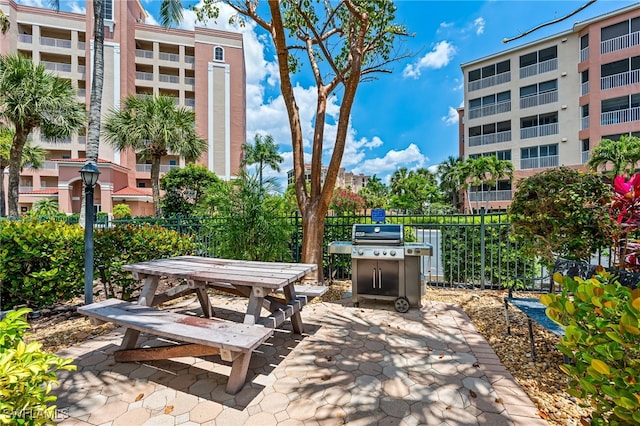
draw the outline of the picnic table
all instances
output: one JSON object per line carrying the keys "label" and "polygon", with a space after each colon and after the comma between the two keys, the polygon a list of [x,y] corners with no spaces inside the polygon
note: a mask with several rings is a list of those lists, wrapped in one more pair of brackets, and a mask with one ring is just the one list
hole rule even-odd
{"label": "picnic table", "polygon": [[[233,394],[238,392],[244,384],[252,351],[273,335],[273,331],[289,318],[294,332],[303,334],[304,328],[300,312],[307,302],[307,296],[320,296],[327,290],[324,286],[294,286],[297,281],[316,268],[316,264],[247,261],[191,256],[181,256],[137,263],[123,266],[124,270],[132,272],[133,277],[144,282],[137,304],[111,299],[79,308],[79,312],[101,321],[113,322],[126,328],[120,350],[115,353],[116,361],[137,361],[186,356],[220,355],[223,360],[233,362],[226,392]],[[212,288],[248,298],[248,304],[241,323],[215,318],[215,303],[211,303],[207,288]],[[191,293],[197,294],[205,318],[159,310],[152,307],[167,301]],[[183,344],[149,348],[135,348],[141,331],[174,340]],[[158,293],[160,278],[182,279],[183,283]],[[270,313],[265,316],[261,315],[263,307]]]}

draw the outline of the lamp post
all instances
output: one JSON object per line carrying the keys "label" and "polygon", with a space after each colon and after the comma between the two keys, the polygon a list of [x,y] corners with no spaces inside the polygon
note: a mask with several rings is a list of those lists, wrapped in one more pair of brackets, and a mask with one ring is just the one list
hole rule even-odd
{"label": "lamp post", "polygon": [[84,247],[85,256],[84,269],[84,292],[85,304],[91,304],[93,297],[93,281],[94,245],[93,229],[94,223],[94,188],[97,182],[100,173],[95,162],[88,160],[80,171],[85,190],[85,224]]}

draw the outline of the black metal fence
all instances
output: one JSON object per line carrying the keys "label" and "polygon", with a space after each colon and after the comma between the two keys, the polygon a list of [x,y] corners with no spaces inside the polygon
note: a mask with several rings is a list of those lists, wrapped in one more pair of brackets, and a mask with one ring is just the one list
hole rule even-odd
{"label": "black metal fence", "polygon": [[[432,244],[433,256],[423,259],[422,276],[429,285],[451,287],[503,288],[514,283],[532,290],[545,286],[546,269],[535,260],[525,256],[510,236],[510,226],[505,213],[485,213],[483,209],[477,214],[413,214],[386,212],[385,223],[399,223],[405,225],[405,241],[419,241]],[[200,246],[199,255],[219,256],[217,249],[218,239],[224,233],[225,219],[221,217],[179,217],[175,218],[145,218],[113,221],[102,224],[107,227],[118,223],[143,224],[155,224],[193,236]],[[349,279],[351,271],[350,255],[328,255],[327,244],[333,241],[351,241],[352,225],[359,223],[372,223],[371,215],[367,211],[364,215],[326,216],[323,250],[325,258],[325,277],[332,279]],[[302,220],[299,214],[287,218],[294,230],[291,236],[291,260],[300,261],[302,241]]]}

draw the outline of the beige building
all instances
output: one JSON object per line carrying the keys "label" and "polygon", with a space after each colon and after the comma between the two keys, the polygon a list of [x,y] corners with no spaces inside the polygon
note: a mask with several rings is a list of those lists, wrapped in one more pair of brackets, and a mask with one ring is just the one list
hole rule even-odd
{"label": "beige building", "polygon": [[[584,168],[591,151],[604,138],[618,140],[622,134],[640,136],[640,5],[636,4],[575,24],[571,30],[460,65],[464,76],[464,107],[460,109],[460,156],[464,158],[495,154],[499,159],[512,161],[515,171],[515,180],[540,172],[547,168],[561,166]],[[470,193],[471,204],[488,202],[490,208],[506,208],[510,203],[515,182],[501,181],[496,188],[474,188]]]}
{"label": "beige building", "polygon": [[[338,172],[338,175],[336,181],[336,188],[350,188],[353,192],[357,193],[358,191],[366,186],[370,178],[370,176],[362,174],[355,174],[351,172],[345,172],[345,169],[341,167]],[[290,185],[295,182],[295,174],[293,169],[287,170],[287,184]],[[311,178],[311,164],[305,164],[305,180],[309,181]],[[327,166],[322,166],[321,173],[321,184],[325,184],[324,183],[328,168]]]}
{"label": "beige building", "polygon": [[[178,104],[193,108],[196,114],[196,130],[208,142],[208,149],[198,161],[220,177],[228,180],[236,174],[240,166],[242,145],[246,140],[246,106],[244,48],[241,34],[201,28],[190,31],[171,29],[145,24],[146,13],[138,0],[105,0],[104,82],[102,108],[103,116],[110,108],[117,108],[124,97],[134,94],[139,96],[166,95],[175,97]],[[93,17],[92,2],[87,2],[86,15],[18,5],[12,0],[0,0],[0,7],[10,19],[11,27],[8,33],[0,38],[0,54],[22,54],[71,82],[76,87],[79,100],[89,105],[93,59]],[[79,172],[85,157],[86,135],[83,131],[67,139],[45,140],[37,132],[32,135],[33,142],[47,149],[47,160],[43,168],[37,171],[25,169],[21,176],[19,205],[22,211],[27,211],[36,200],[47,198],[57,201],[62,212],[80,212],[81,182]],[[114,204],[127,203],[136,215],[151,214],[150,164],[144,162],[133,152],[119,152],[101,140],[98,166],[101,173],[95,193],[95,201],[98,210],[110,212]],[[162,159],[161,174],[185,165],[184,159],[173,154]]]}

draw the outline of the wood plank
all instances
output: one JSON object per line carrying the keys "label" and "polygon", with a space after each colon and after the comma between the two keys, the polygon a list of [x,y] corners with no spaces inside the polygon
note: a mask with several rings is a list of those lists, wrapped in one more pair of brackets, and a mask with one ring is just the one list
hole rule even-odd
{"label": "wood plank", "polygon": [[[309,297],[319,297],[323,295],[328,291],[329,287],[322,285],[294,285],[296,295],[303,295]],[[278,289],[275,293],[283,293],[283,289]]]}
{"label": "wood plank", "polygon": [[183,344],[177,345],[133,349],[119,350],[114,352],[114,357],[117,362],[130,362],[156,360],[183,357],[196,357],[212,355],[216,355],[220,353],[220,349],[215,347],[193,344]]}
{"label": "wood plank", "polygon": [[223,271],[216,271],[212,272],[202,271],[190,274],[187,278],[194,281],[202,281],[212,283],[216,282],[237,285],[256,286],[272,288],[279,288],[289,283],[289,279],[262,277],[256,277],[249,274],[236,275]]}
{"label": "wood plank", "polygon": [[78,312],[82,314],[118,324],[134,330],[145,332],[179,341],[217,347],[234,351],[253,350],[270,337],[274,331],[263,327],[259,327],[215,319],[209,319],[168,312],[129,303],[114,299],[109,299],[105,301],[78,308]]}

